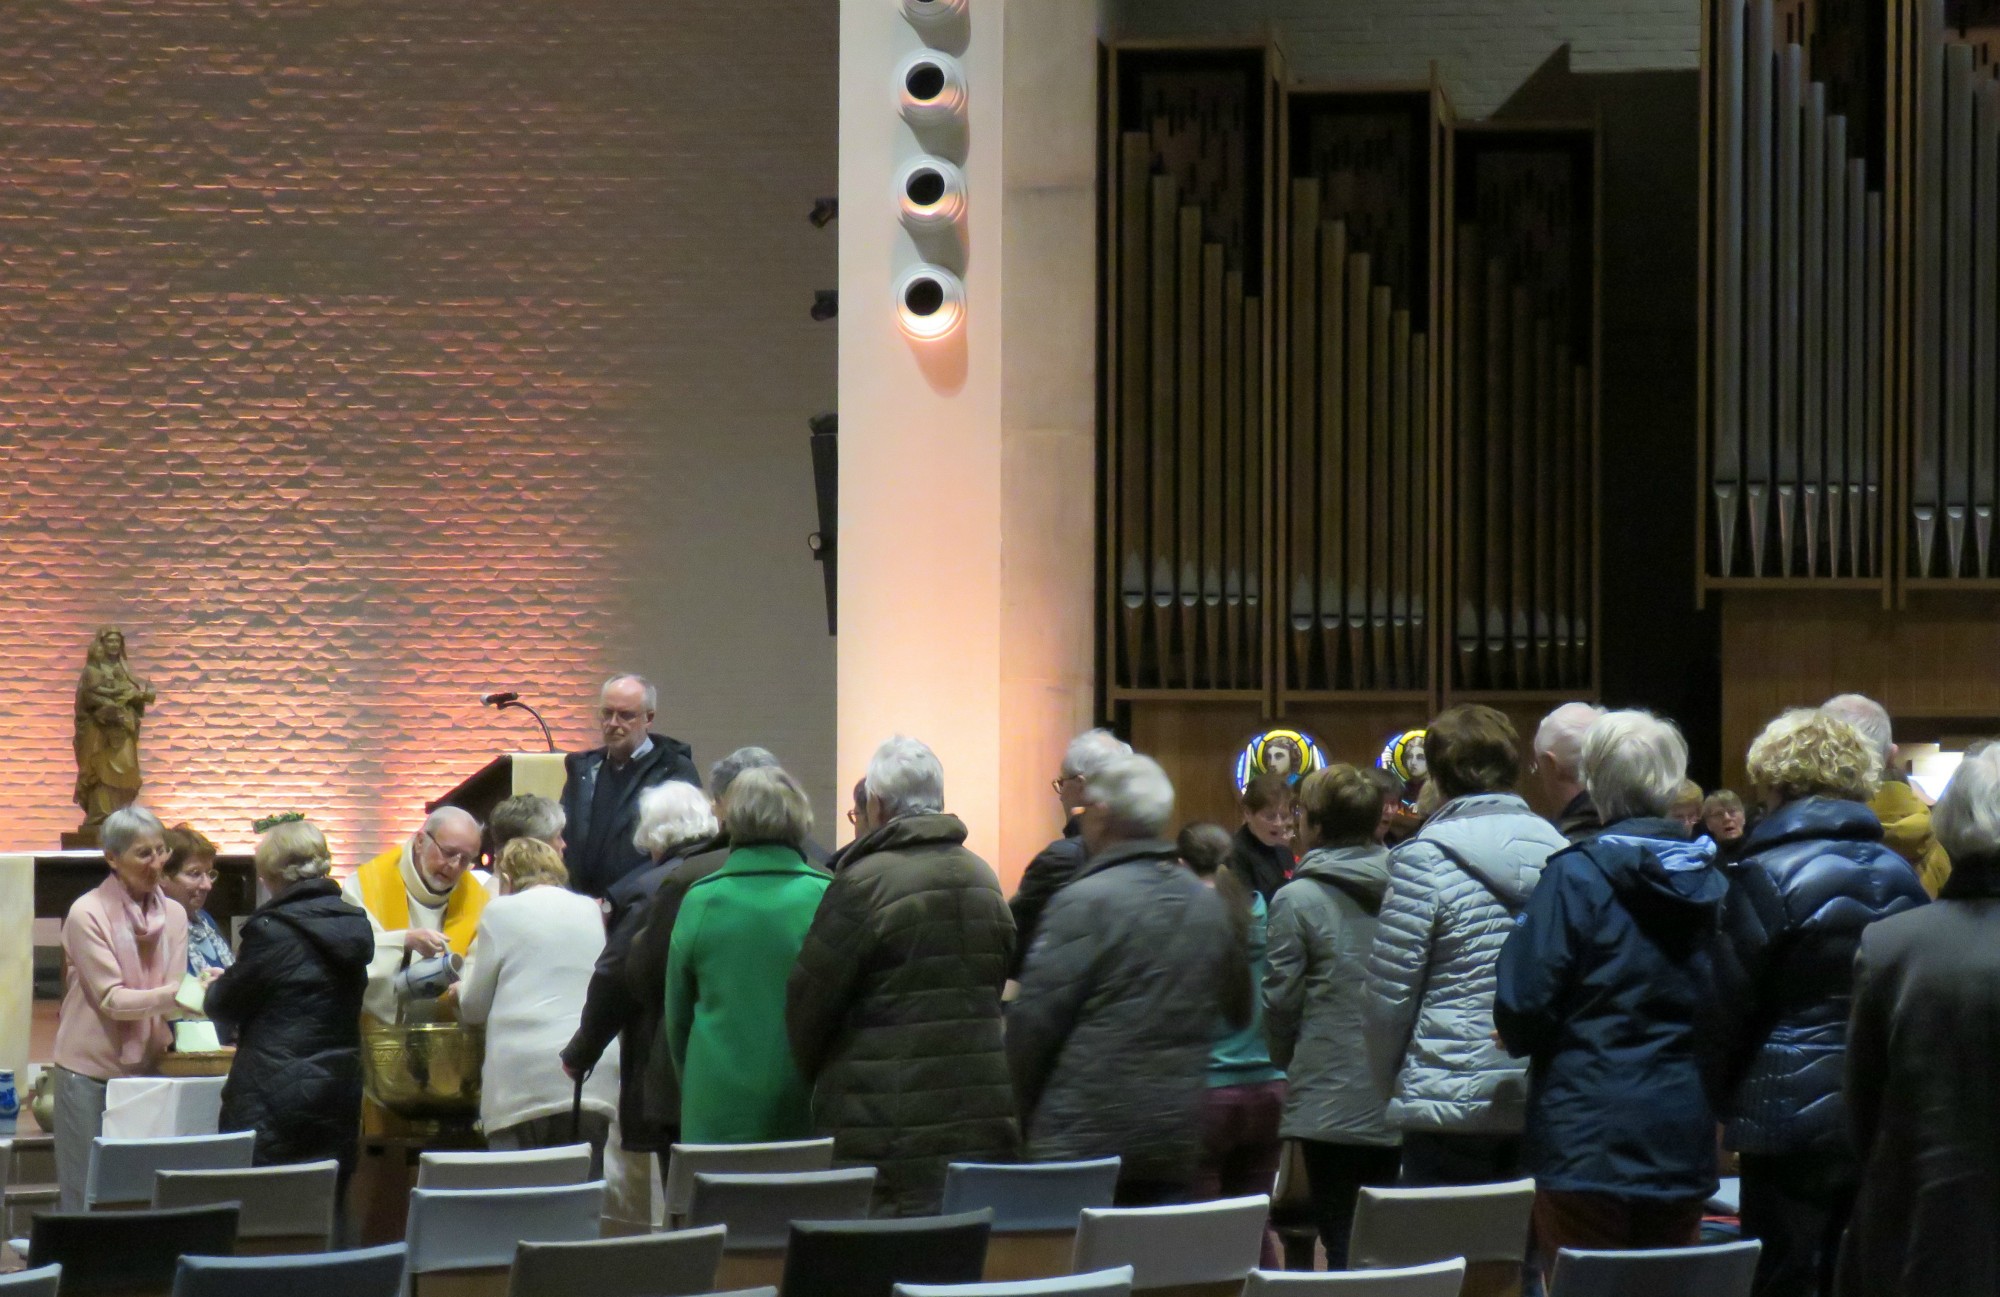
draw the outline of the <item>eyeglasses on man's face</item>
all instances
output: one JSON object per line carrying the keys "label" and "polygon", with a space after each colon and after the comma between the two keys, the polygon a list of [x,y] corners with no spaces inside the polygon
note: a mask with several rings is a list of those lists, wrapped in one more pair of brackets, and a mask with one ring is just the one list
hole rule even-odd
{"label": "eyeglasses on man's face", "polygon": [[463,867],[469,867],[477,862],[479,852],[475,850],[469,853],[464,851],[448,849],[444,847],[434,834],[427,830],[422,834],[430,843],[433,848],[445,862]]}

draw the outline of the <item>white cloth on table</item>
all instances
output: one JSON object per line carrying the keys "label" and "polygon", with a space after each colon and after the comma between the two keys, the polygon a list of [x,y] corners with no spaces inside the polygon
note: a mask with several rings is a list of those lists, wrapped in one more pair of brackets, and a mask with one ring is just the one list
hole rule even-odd
{"label": "white cloth on table", "polygon": [[107,1085],[102,1134],[105,1138],[156,1138],[218,1134],[224,1077],[159,1078],[113,1078]]}

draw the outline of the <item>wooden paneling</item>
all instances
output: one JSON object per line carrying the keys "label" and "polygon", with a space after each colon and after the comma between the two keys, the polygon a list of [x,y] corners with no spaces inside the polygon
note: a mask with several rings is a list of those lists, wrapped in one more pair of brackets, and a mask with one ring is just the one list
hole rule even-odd
{"label": "wooden paneling", "polygon": [[1994,618],[1991,597],[1969,592],[1925,593],[1904,612],[1885,611],[1867,592],[1771,591],[1722,601],[1723,767],[1727,785],[1744,788],[1744,758],[1749,744],[1766,722],[1788,707],[1817,705],[1839,692],[1861,692],[1881,702],[1898,721],[1930,719],[1993,720],[1993,730],[2000,734],[2000,675],[1992,667],[2000,658],[2000,618]]}

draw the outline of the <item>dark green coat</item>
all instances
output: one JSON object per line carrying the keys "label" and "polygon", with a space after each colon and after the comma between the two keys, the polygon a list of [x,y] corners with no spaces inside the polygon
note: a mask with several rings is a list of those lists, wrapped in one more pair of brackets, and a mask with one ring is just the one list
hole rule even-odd
{"label": "dark green coat", "polygon": [[788,987],[787,1021],[794,1059],[812,1087],[814,1128],[835,1139],[837,1161],[877,1166],[876,1215],[925,1215],[939,1211],[946,1162],[1012,1160],[1016,1139],[1013,1099],[1002,1036],[1000,995],[1013,953],[1014,922],[991,867],[963,846],[967,830],[955,816],[939,813],[900,817],[847,850],[803,945]]}
{"label": "dark green coat", "polygon": [[668,1049],[682,1086],[680,1139],[692,1143],[751,1143],[805,1138],[809,1132],[808,1091],[787,1049],[784,1023],[787,975],[831,879],[787,846],[760,845],[733,849],[721,868],[690,886],[673,927],[666,975],[665,1028]]}

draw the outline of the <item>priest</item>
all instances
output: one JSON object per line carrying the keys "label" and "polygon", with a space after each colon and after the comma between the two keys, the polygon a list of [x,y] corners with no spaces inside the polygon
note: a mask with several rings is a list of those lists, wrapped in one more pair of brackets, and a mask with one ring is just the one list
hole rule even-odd
{"label": "priest", "polygon": [[461,808],[446,806],[432,812],[413,836],[366,863],[343,883],[343,898],[367,911],[375,937],[375,955],[370,964],[363,1009],[382,1022],[396,1021],[395,975],[407,964],[449,952],[465,956],[489,895],[473,871],[482,847],[482,828],[477,819]]}

